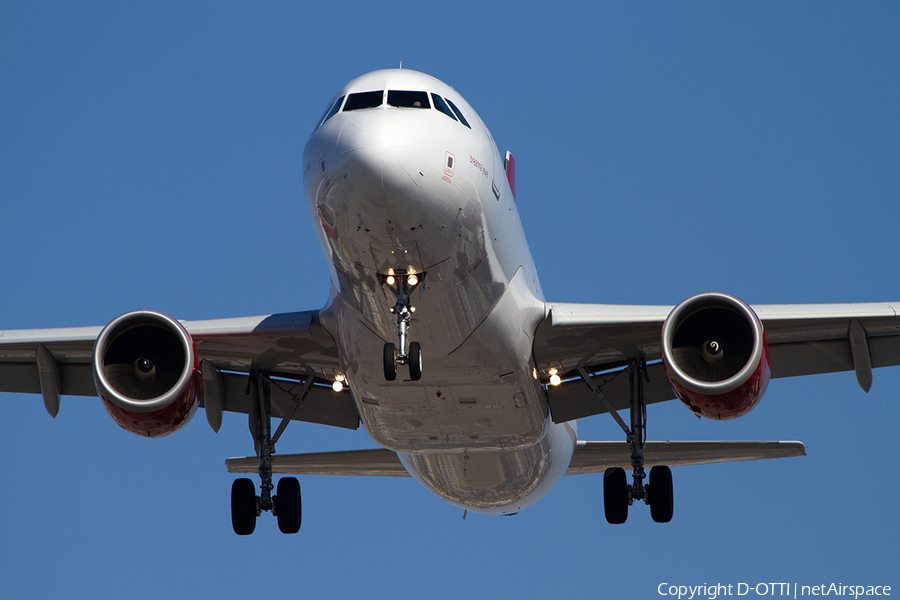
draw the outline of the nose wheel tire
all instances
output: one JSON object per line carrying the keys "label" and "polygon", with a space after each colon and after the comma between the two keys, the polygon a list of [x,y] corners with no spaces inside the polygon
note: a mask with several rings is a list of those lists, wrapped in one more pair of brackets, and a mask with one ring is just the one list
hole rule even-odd
{"label": "nose wheel tire", "polygon": [[622,524],[627,520],[628,510],[628,490],[627,477],[624,469],[618,467],[607,469],[604,474],[603,489],[605,515],[609,524]]}
{"label": "nose wheel tire", "polygon": [[410,379],[414,381],[420,380],[422,373],[422,357],[421,346],[419,342],[411,342],[409,348],[409,354],[408,358]]}
{"label": "nose wheel tire", "polygon": [[650,508],[651,516],[654,522],[661,523],[667,523],[672,519],[673,513],[673,483],[671,471],[668,466],[655,466],[650,470],[648,488],[648,497]]}
{"label": "nose wheel tire", "polygon": [[255,491],[255,486],[252,480],[247,478],[242,478],[234,481],[232,487],[231,499],[232,519],[233,528],[236,534],[241,535],[249,535],[253,533],[255,529],[257,516],[257,497]]}
{"label": "nose wheel tire", "polygon": [[389,342],[384,344],[383,353],[384,374],[386,381],[393,381],[396,379],[397,371],[396,366],[395,345]]}
{"label": "nose wheel tire", "polygon": [[281,532],[285,534],[295,534],[299,531],[301,524],[302,509],[301,504],[301,491],[299,483],[297,479],[292,477],[287,477],[279,480],[277,487],[277,494],[274,499],[278,526]]}

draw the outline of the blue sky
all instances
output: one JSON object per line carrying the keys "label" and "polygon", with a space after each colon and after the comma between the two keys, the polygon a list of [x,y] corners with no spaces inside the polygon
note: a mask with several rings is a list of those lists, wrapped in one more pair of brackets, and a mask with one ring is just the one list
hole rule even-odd
{"label": "blue sky", "polygon": [[[669,305],[704,290],[728,291],[753,304],[900,300],[897,234],[900,211],[900,9],[894,3],[440,3],[387,8],[352,1],[303,6],[299,3],[166,3],[149,7],[128,3],[3,3],[0,10],[0,327],[7,329],[103,324],[127,310],[150,307],[187,320],[320,308],[327,298],[328,276],[302,198],[301,155],[307,137],[331,96],[344,82],[367,71],[400,65],[432,74],[454,86],[480,114],[500,147],[516,155],[518,205],[548,300]],[[144,440],[118,429],[96,399],[65,397],[57,420],[48,417],[38,396],[4,395],[0,399],[0,594],[9,597],[232,597],[258,592],[326,597],[657,597],[658,584],[789,582],[900,586],[897,573],[900,367],[876,371],[873,391],[863,394],[850,373],[774,382],[756,410],[733,423],[698,420],[677,402],[649,407],[651,439],[798,439],[807,443],[807,458],[675,469],[675,517],[670,525],[653,524],[646,506],[634,507],[624,527],[605,524],[600,476],[567,477],[537,505],[512,518],[464,515],[406,479],[303,477],[304,525],[298,536],[282,536],[272,518],[262,518],[253,537],[239,538],[230,530],[228,457],[253,453],[245,417],[229,414],[217,435],[199,414],[182,432],[161,440]],[[281,453],[370,447],[366,434],[293,423],[279,444]],[[580,422],[585,439],[619,439],[620,431],[608,416]]]}

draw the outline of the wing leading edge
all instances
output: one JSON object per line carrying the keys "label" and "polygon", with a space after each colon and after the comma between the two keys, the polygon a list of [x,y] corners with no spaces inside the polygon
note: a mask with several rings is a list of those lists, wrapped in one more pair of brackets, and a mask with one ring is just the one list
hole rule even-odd
{"label": "wing leading edge", "polygon": [[[548,303],[547,316],[538,327],[534,339],[534,356],[539,369],[546,370],[554,368],[563,374],[563,384],[548,389],[553,421],[562,422],[608,411],[578,374],[577,367],[583,366],[616,411],[629,407],[630,395],[626,366],[640,357],[650,363],[646,369],[650,381],[643,386],[647,404],[674,399],[675,395],[668,382],[664,368],[658,361],[661,357],[661,330],[666,318],[674,307]],[[900,318],[896,309],[900,303],[889,303],[782,305],[758,305],[752,307],[762,322],[767,339],[772,377],[777,378],[855,370],[863,390],[871,383],[871,368],[900,365]]]}
{"label": "wing leading edge", "polygon": [[[214,418],[225,411],[249,414],[251,405],[246,376],[252,371],[263,371],[273,377],[272,398],[272,416],[282,418],[292,413],[292,419],[356,429],[359,423],[359,416],[349,391],[334,392],[329,384],[340,370],[337,348],[329,332],[318,322],[318,310],[240,318],[181,322],[190,334],[204,368],[205,384],[201,406],[219,408],[206,413],[215,430]],[[48,385],[56,387],[57,395],[97,396],[91,365],[93,346],[103,327],[0,331],[0,391],[42,394],[48,404]],[[292,405],[310,376],[315,380],[306,395],[296,408]],[[48,369],[55,377],[55,381],[45,376]],[[55,417],[55,412],[49,404],[48,410]]]}

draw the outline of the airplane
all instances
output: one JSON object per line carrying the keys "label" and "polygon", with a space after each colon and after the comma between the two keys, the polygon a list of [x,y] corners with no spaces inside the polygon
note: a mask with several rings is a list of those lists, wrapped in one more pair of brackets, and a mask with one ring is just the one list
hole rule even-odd
{"label": "airplane", "polygon": [[[50,415],[58,415],[61,395],[98,396],[116,424],[138,436],[159,437],[177,432],[203,407],[211,429],[219,431],[225,411],[248,414],[255,455],[225,461],[230,472],[259,474],[259,484],[248,478],[235,479],[231,491],[232,525],[237,535],[251,535],[262,512],[273,512],[283,533],[298,533],[303,516],[298,478],[273,475],[326,474],[412,477],[435,496],[467,511],[509,516],[536,503],[566,474],[603,473],[604,512],[609,524],[625,523],[630,506],[644,501],[655,522],[669,522],[674,514],[672,466],[805,455],[803,443],[791,441],[647,441],[647,405],[677,399],[699,417],[721,420],[740,418],[758,405],[771,379],[852,370],[864,392],[872,386],[872,368],[900,365],[900,303],[752,305],[724,292],[701,292],[673,306],[579,304],[546,302],[516,207],[515,160],[510,152],[501,155],[487,127],[459,93],[434,77],[405,68],[374,71],[350,81],[333,96],[304,148],[303,171],[308,208],[330,270],[331,294],[324,308],[291,313],[185,322],[154,310],[136,310],[120,315],[104,326],[0,331],[0,391],[40,394]],[[275,445],[292,420],[366,431],[381,448],[302,454],[276,454]],[[622,430],[624,441],[579,441],[576,420],[608,413]]]}

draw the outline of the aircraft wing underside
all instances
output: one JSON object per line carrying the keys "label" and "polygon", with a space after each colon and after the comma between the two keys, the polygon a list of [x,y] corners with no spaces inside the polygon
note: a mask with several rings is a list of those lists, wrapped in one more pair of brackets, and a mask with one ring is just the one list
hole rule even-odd
{"label": "aircraft wing underside", "polygon": [[[337,348],[329,333],[319,325],[317,310],[255,317],[182,322],[194,341],[198,357],[203,365],[204,385],[201,407],[216,403],[222,410],[249,414],[251,407],[247,374],[253,370],[264,371],[272,376],[271,405],[272,417],[283,418],[293,410],[292,419],[355,429],[359,423],[359,416],[349,391],[335,392],[330,386],[334,373],[340,371]],[[42,374],[53,368],[58,372],[58,392],[64,395],[97,396],[91,365],[94,343],[101,331],[101,327],[0,331],[0,391],[42,394]],[[295,409],[293,404],[310,374],[316,382]],[[48,350],[52,366],[39,360],[39,346]]]}
{"label": "aircraft wing underside", "polygon": [[[553,421],[563,422],[609,411],[579,375],[578,366],[582,366],[616,411],[630,407],[630,388],[627,365],[640,358],[648,362],[646,371],[649,382],[644,383],[645,402],[649,404],[674,399],[675,395],[667,379],[661,356],[661,328],[674,307],[549,303],[547,316],[538,327],[534,339],[534,356],[539,369],[557,368],[564,382],[548,390]],[[860,304],[760,305],[752,307],[763,323],[770,355],[771,377],[776,378],[855,370],[858,378],[876,367],[900,365],[900,317],[895,309],[900,303],[864,303]],[[868,365],[852,352],[849,331],[854,321],[859,323],[868,352]]]}
{"label": "aircraft wing underside", "polygon": [[[272,415],[280,419],[293,411],[292,419],[357,429],[360,418],[348,390],[334,392],[328,384],[340,370],[336,345],[328,332],[319,325],[317,310],[256,317],[182,322],[196,343],[197,355],[205,363],[203,405],[215,402],[223,411],[249,413],[251,406],[246,374],[255,369],[273,374]],[[579,376],[578,366],[582,366],[616,411],[630,407],[629,363],[641,357],[647,362],[644,396],[647,405],[676,398],[660,361],[660,329],[673,307],[569,304],[553,303],[534,335],[534,355],[538,368],[556,367],[563,376],[563,384],[547,389],[554,422],[562,422],[608,412],[606,407]],[[764,324],[773,378],[857,370],[857,375],[869,368],[900,365],[900,320],[894,308],[900,303],[869,303],[865,304],[763,305],[752,307]],[[58,374],[60,395],[97,396],[91,369],[92,348],[102,327],[0,331],[0,392],[41,393],[49,366],[40,362],[38,347],[45,347]],[[855,363],[848,332],[854,320],[861,325],[868,351],[868,366]],[[316,379],[302,403],[292,406],[310,373]]]}

